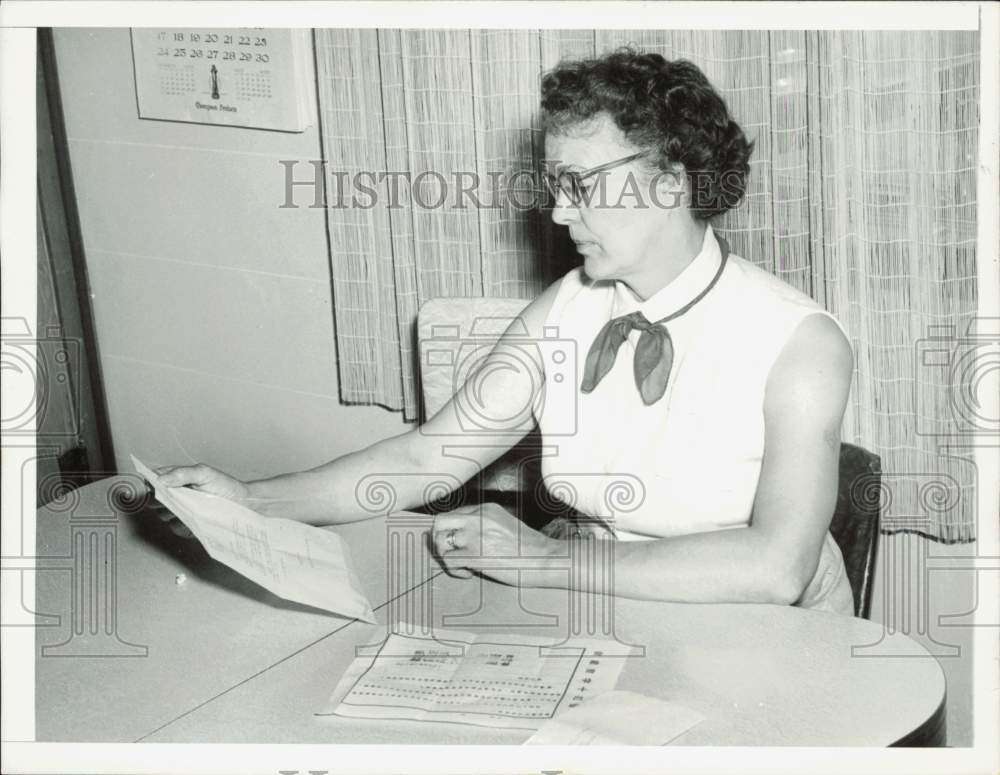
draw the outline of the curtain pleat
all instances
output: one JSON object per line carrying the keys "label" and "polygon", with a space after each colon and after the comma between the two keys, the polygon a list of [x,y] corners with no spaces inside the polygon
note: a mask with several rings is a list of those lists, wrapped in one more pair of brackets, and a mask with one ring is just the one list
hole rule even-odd
{"label": "curtain pleat", "polygon": [[385,397],[380,403],[403,411],[405,421],[415,420],[418,415],[419,393],[417,389],[416,352],[416,315],[421,299],[418,289],[417,260],[410,187],[404,182],[411,173],[409,127],[407,117],[401,34],[400,30],[378,30],[386,172],[392,172],[394,177],[387,177],[384,189],[389,219],[389,232],[384,238],[388,242],[393,259],[395,286],[394,306],[386,305],[385,314],[396,319],[396,336],[387,338],[385,347],[396,348],[400,358],[400,380],[376,386],[377,394]]}
{"label": "curtain pleat", "polygon": [[477,166],[480,235],[483,253],[490,258],[483,265],[483,295],[492,297],[533,298],[545,288],[537,265],[538,213],[534,206],[537,177],[534,172],[540,159],[538,112],[539,73],[542,69],[537,32],[478,30],[472,32],[472,70],[475,93],[476,160]]}
{"label": "curtain pleat", "polygon": [[882,500],[884,529],[918,531],[947,542],[974,539],[974,465],[942,445],[970,428],[955,403],[970,379],[942,362],[962,358],[963,339],[976,311],[975,278],[978,34],[970,32],[583,30],[316,30],[324,158],[331,173],[383,173],[374,207],[339,207],[327,197],[341,393],[345,402],[374,403],[403,411],[407,421],[419,417],[414,327],[418,306],[428,298],[453,296],[532,297],[577,261],[563,231],[553,227],[547,213],[526,206],[536,196],[534,172],[545,153],[537,108],[539,76],[561,60],[589,57],[628,44],[672,58],[688,58],[701,67],[756,145],[745,202],[715,224],[743,257],[810,295],[837,316],[850,335],[857,363],[842,437],[879,453],[885,473]]}
{"label": "curtain pleat", "polygon": [[[373,30],[330,30],[317,37],[316,52],[323,127],[322,147],[327,173],[327,222],[332,255],[331,268],[334,290],[341,400],[350,403],[377,403],[399,409],[401,377],[401,362],[395,310],[396,286],[388,209],[376,205],[380,190],[368,195],[353,183],[358,175],[363,188],[378,189],[369,173],[386,168],[377,32]],[[395,390],[383,392],[384,386],[394,386]]]}

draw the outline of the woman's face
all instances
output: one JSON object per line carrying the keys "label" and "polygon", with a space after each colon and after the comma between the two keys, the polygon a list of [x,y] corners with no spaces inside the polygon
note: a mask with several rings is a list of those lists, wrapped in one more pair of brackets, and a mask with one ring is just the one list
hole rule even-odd
{"label": "woman's face", "polygon": [[[587,178],[584,183],[591,187],[589,203],[574,204],[566,194],[558,195],[551,217],[558,224],[567,226],[583,260],[585,273],[593,280],[618,280],[626,282],[634,291],[656,285],[655,277],[662,272],[665,252],[678,222],[687,212],[683,197],[683,176],[661,176],[656,179],[655,189],[651,190],[649,174],[642,158]],[[563,134],[548,134],[545,143],[546,164],[550,173],[555,174],[567,170],[579,172],[632,155],[640,150],[629,143],[607,114],[602,115],[578,130]]]}

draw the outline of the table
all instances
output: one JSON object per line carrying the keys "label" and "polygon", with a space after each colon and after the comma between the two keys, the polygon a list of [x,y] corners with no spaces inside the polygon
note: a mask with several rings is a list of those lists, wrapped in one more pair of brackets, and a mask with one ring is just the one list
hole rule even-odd
{"label": "table", "polygon": [[[676,702],[699,711],[706,719],[673,742],[680,745],[922,745],[943,743],[945,682],[940,666],[919,643],[869,621],[784,606],[656,603],[571,594],[564,590],[512,588],[480,579],[457,579],[444,574],[428,555],[422,536],[432,519],[426,515],[398,514],[335,527],[347,542],[379,623],[372,626],[281,600],[207,557],[196,540],[179,537],[147,510],[123,514],[111,494],[127,479],[116,476],[81,488],[66,502],[38,510],[38,554],[42,558],[36,584],[36,611],[60,618],[58,625],[38,628],[36,666],[36,739],[50,741],[521,744],[530,732],[435,723],[315,717],[360,647],[381,642],[397,623],[419,617],[437,627],[488,633],[523,633],[561,638],[597,622],[621,641],[645,647],[643,657],[628,659],[617,687]],[[890,639],[894,657],[865,656],[864,645]]]}

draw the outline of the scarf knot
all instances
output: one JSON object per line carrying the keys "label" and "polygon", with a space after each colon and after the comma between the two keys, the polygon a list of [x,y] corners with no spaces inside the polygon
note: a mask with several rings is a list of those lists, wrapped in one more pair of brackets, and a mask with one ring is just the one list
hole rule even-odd
{"label": "scarf knot", "polygon": [[644,404],[648,406],[659,400],[665,393],[674,357],[674,347],[669,332],[664,324],[686,312],[705,296],[718,281],[726,264],[729,253],[729,247],[725,240],[716,235],[722,258],[719,268],[708,286],[682,308],[660,320],[651,323],[640,311],[614,318],[602,327],[590,348],[585,362],[581,392],[590,394],[613,367],[620,347],[627,339],[632,330],[641,331],[635,350],[633,366],[635,382]]}

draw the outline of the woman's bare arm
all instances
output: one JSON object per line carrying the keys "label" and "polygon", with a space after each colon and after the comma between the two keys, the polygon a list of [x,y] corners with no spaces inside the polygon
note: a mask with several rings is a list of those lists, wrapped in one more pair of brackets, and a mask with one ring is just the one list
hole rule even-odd
{"label": "woman's bare arm", "polygon": [[[476,396],[470,395],[473,379],[466,383],[441,411],[422,426],[335,459],[313,469],[245,483],[203,465],[163,469],[162,483],[168,486],[191,486],[235,499],[265,515],[282,517],[314,524],[334,524],[368,519],[385,510],[368,510],[373,501],[367,485],[382,482],[391,489],[391,507],[400,511],[423,505],[429,481],[449,483],[456,488],[510,448],[532,429],[532,421],[516,409],[530,405],[541,383],[542,365],[532,347],[525,347],[525,339],[539,338],[559,283],[554,284],[530,303],[503,335],[482,366],[493,375],[478,382]],[[487,433],[480,430],[471,436],[458,413],[481,402],[497,417],[521,417],[520,421]],[[521,364],[523,369],[510,369],[511,364]],[[503,368],[490,369],[499,362]]]}
{"label": "woman's bare arm", "polygon": [[691,535],[657,541],[620,543],[617,548],[615,574],[619,594],[629,597],[664,597],[677,600],[795,603],[816,571],[822,546],[836,502],[841,427],[848,397],[853,366],[851,348],[839,328],[828,317],[816,315],[804,320],[771,371],[765,398],[765,451],[750,527]]}
{"label": "woman's bare arm", "polygon": [[[765,402],[765,452],[750,527],[644,541],[614,542],[614,594],[630,598],[696,602],[796,602],[815,572],[836,499],[841,424],[849,391],[853,359],[849,344],[833,320],[815,314],[801,323],[773,368],[768,380]],[[444,517],[434,530],[437,543],[454,527],[480,533],[468,537],[473,546],[482,540],[486,557],[518,549],[521,553],[565,558],[566,544],[496,517]],[[566,586],[568,576],[560,571],[523,574],[523,584],[544,586]],[[594,568],[594,573],[573,573],[575,579],[596,579],[587,591],[605,591],[608,569]],[[445,564],[475,568],[475,560],[439,547]],[[520,542],[505,546],[509,536],[518,534]],[[554,568],[566,560],[552,559]]]}

